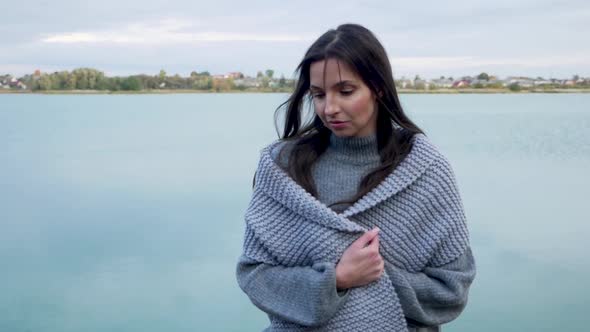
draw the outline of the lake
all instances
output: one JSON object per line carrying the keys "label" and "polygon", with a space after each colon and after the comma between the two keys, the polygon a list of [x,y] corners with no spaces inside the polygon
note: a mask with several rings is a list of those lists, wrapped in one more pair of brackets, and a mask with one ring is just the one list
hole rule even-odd
{"label": "lake", "polygon": [[[252,180],[261,148],[277,138],[273,122],[274,109],[286,98],[284,94],[175,94],[163,95],[0,95],[0,331],[14,332],[121,331],[259,331],[268,325],[267,316],[252,305],[236,284],[235,263],[241,251],[245,210],[250,199]],[[405,110],[447,157],[453,166],[465,208],[478,270],[466,309],[458,319],[444,326],[444,331],[540,331],[583,330],[588,324],[586,303],[590,297],[590,257],[586,244],[590,236],[590,175],[590,94],[418,95],[400,95]]]}

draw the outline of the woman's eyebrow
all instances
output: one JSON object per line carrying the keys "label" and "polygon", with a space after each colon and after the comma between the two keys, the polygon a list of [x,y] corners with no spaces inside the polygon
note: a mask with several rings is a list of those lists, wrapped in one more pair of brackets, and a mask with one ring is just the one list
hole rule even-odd
{"label": "woman's eyebrow", "polygon": [[[333,85],[336,87],[339,87],[351,84],[354,84],[354,81],[348,80],[343,80],[345,81],[341,81]],[[314,85],[310,85],[310,89],[314,89],[323,90],[322,88]]]}
{"label": "woman's eyebrow", "polygon": [[338,82],[340,83],[335,84],[335,86],[336,86],[353,85],[355,82],[351,80],[346,80],[342,81]]}

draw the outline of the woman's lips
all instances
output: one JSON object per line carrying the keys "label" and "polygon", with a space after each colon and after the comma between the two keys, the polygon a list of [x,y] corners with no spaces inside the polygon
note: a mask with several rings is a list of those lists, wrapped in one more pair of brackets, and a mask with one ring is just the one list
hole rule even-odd
{"label": "woman's lips", "polygon": [[330,121],[329,123],[332,128],[336,129],[340,129],[346,127],[348,125],[348,121]]}

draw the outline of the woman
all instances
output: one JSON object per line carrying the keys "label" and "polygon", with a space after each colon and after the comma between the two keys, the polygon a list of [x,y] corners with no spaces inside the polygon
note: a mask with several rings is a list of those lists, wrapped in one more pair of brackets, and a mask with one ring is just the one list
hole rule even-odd
{"label": "woman", "polygon": [[[447,160],[404,113],[399,101],[385,49],[370,31],[360,25],[346,24],[327,32],[311,45],[298,67],[299,76],[294,92],[282,106],[287,106],[282,138],[263,149],[254,181],[254,193],[245,217],[246,227],[243,252],[236,267],[238,284],[256,306],[268,314],[271,324],[268,331],[439,331],[440,325],[455,319],[466,306],[469,288],[475,276],[475,263],[471,252],[463,208],[452,170]],[[310,99],[315,113],[308,124],[302,125],[305,97]]]}

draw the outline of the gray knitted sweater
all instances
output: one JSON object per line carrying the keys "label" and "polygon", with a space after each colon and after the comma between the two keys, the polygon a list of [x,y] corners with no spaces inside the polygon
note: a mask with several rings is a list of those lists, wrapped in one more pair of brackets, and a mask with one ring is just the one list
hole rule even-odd
{"label": "gray knitted sweater", "polygon": [[[238,282],[254,304],[269,314],[272,331],[301,330],[305,327],[316,327],[320,330],[405,330],[406,318],[411,330],[415,330],[414,326],[435,326],[453,320],[466,305],[468,289],[475,275],[475,265],[469,247],[461,203],[448,162],[423,135],[416,135],[411,153],[383,183],[353,205],[341,205],[333,208],[338,214],[325,207],[333,202],[352,197],[363,175],[380,163],[374,136],[362,138],[339,138],[333,135],[329,148],[314,165],[313,174],[318,190],[318,201],[306,193],[280,170],[274,162],[285,165],[287,160],[277,160],[277,153],[285,142],[275,143],[264,149],[257,174],[257,184],[251,205],[248,210],[244,253],[240,258],[237,271]],[[374,226],[381,227],[381,250],[386,262],[386,272],[379,282],[343,292],[336,292],[334,265],[344,249],[365,230]],[[300,236],[307,231],[329,233],[334,230],[331,226],[342,226],[337,230],[345,236],[320,236],[320,244],[314,244],[312,235]],[[278,245],[272,240],[283,232],[288,232],[277,242],[300,241],[299,245]],[[289,211],[291,220],[285,223],[277,212],[282,210]],[[267,200],[277,194],[280,208],[274,207]],[[294,205],[281,195],[304,201],[285,209],[285,205]],[[385,302],[376,307],[361,302],[374,301],[375,297]],[[301,207],[311,209],[312,215],[298,212]],[[297,258],[288,258],[290,250],[298,251]],[[312,249],[315,245],[328,248],[323,252]],[[310,217],[325,220],[321,223],[310,221]],[[271,225],[256,219],[275,220]],[[326,240],[342,242],[325,245]],[[274,230],[269,234],[264,234],[270,226]],[[275,176],[279,183],[268,181]],[[300,193],[294,195],[284,188]],[[298,235],[288,233],[298,229]],[[256,199],[257,193],[264,198]]]}

